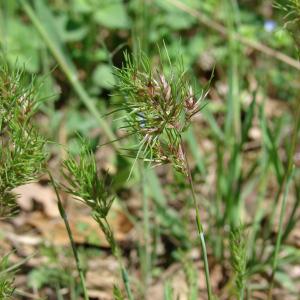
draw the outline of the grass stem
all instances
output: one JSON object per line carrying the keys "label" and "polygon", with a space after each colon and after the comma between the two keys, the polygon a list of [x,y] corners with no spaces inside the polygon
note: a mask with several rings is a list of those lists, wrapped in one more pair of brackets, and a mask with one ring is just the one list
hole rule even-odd
{"label": "grass stem", "polygon": [[272,299],[272,293],[274,282],[275,275],[278,264],[278,257],[282,239],[283,227],[283,223],[284,215],[286,211],[286,207],[289,189],[294,174],[294,170],[292,170],[287,180],[283,197],[280,211],[279,226],[276,243],[273,257],[272,270],[271,278],[270,283],[268,297],[268,299]]}
{"label": "grass stem", "polygon": [[79,275],[82,288],[83,292],[84,300],[89,300],[87,288],[86,287],[84,273],[82,268],[77,250],[75,243],[68,220],[67,215],[65,211],[60,197],[58,191],[57,187],[52,176],[50,172],[48,172],[53,187],[55,191],[58,203],[58,206],[59,212],[64,222],[70,242],[73,253],[75,260],[76,265]]}
{"label": "grass stem", "polygon": [[195,210],[197,228],[200,239],[201,249],[204,262],[205,275],[207,291],[208,299],[211,300],[213,299],[212,294],[211,284],[210,282],[209,265],[208,261],[204,232],[203,227],[201,221],[200,214],[195,193],[191,172],[186,153],[184,149],[184,146],[182,140],[181,142],[181,147],[183,152],[186,165],[187,175],[188,182],[192,197]]}
{"label": "grass stem", "polygon": [[[124,284],[127,295],[129,300],[134,300],[134,298],[131,290],[129,276],[127,270],[124,265],[122,259],[121,250],[114,238],[113,232],[108,221],[106,217],[103,219],[106,225],[105,225],[108,231],[111,235],[112,239],[107,239],[108,243],[109,242],[112,249],[112,254],[114,255],[118,262],[121,274],[122,280]],[[100,226],[102,230],[103,230],[103,226]],[[105,235],[107,234],[103,231]],[[101,224],[98,221],[99,225]]]}
{"label": "grass stem", "polygon": [[146,189],[146,176],[145,167],[143,163],[140,163],[139,166],[140,167],[141,183],[142,202],[143,210],[143,236],[144,234],[143,257],[142,261],[143,265],[144,289],[144,295],[147,295],[147,290],[149,282],[151,279],[151,264],[150,235],[151,235],[150,231],[150,227],[149,204],[149,200]]}

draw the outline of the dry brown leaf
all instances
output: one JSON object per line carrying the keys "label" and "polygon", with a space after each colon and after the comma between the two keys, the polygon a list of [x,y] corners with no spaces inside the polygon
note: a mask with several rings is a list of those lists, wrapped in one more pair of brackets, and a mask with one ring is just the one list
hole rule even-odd
{"label": "dry brown leaf", "polygon": [[276,117],[280,116],[288,111],[288,106],[286,102],[275,99],[269,99],[264,107],[265,109],[265,113],[268,118]]}
{"label": "dry brown leaf", "polygon": [[[76,243],[83,244],[89,244],[103,247],[107,247],[109,246],[99,226],[91,216],[87,215],[82,215],[73,212],[73,213],[69,215],[69,221],[73,237]],[[69,244],[69,240],[63,220],[60,217],[56,218],[49,218],[40,212],[33,212],[28,217],[27,223],[37,228],[42,235],[44,239],[56,245],[64,246]],[[126,241],[129,232],[132,228],[132,224],[128,220],[125,215],[118,211],[112,211],[108,220],[115,235],[115,237],[118,242],[122,242]]]}
{"label": "dry brown leaf", "polygon": [[38,183],[29,183],[31,184],[23,185],[13,190],[19,195],[18,202],[20,208],[26,211],[32,211],[34,207],[34,201],[35,201],[42,205],[44,214],[49,217],[59,217],[59,212],[57,207],[56,196],[53,190],[50,186],[43,186]]}

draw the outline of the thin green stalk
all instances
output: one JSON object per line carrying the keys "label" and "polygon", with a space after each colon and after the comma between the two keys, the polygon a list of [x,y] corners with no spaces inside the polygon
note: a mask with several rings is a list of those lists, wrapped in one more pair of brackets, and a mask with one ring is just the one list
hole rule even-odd
{"label": "thin green stalk", "polygon": [[127,295],[129,300],[134,300],[133,293],[132,295],[130,284],[129,277],[128,273],[126,269],[120,261],[121,267],[121,269],[122,279],[124,283]]}
{"label": "thin green stalk", "polygon": [[[115,241],[114,237],[113,232],[106,217],[104,218],[103,218],[106,227],[110,233],[112,238],[112,242],[111,240],[108,240],[109,243],[111,243],[112,252],[116,259],[117,259],[120,269],[122,278],[125,288],[127,295],[129,300],[134,300],[134,298],[131,290],[129,276],[127,271],[123,263],[121,255],[121,251],[118,245]],[[102,226],[100,226],[102,230]]]}
{"label": "thin green stalk", "polygon": [[142,262],[143,263],[144,287],[144,295],[146,295],[149,282],[151,278],[151,261],[150,240],[150,227],[149,204],[149,200],[146,189],[146,176],[145,167],[143,163],[138,164],[140,165],[141,182],[140,180],[141,186],[142,197],[143,213],[143,229],[144,241],[143,250],[144,250]]}
{"label": "thin green stalk", "polygon": [[251,234],[249,235],[248,242],[249,247],[248,248],[248,256],[251,257],[256,257],[256,236],[259,229],[260,223],[263,216],[264,210],[262,209],[262,205],[263,201],[265,198],[267,187],[268,171],[269,173],[270,162],[268,157],[263,156],[262,161],[262,170],[263,170],[258,182],[258,194],[255,203],[255,208],[256,208],[254,216],[254,221],[253,221]]}
{"label": "thin green stalk", "polygon": [[48,172],[53,187],[55,191],[58,203],[58,208],[61,216],[64,222],[70,242],[75,260],[75,261],[80,278],[81,285],[83,290],[84,300],[89,300],[87,289],[86,287],[84,274],[80,261],[76,246],[73,237],[66,213],[64,209],[63,205],[58,192],[57,187],[52,176],[50,172]]}
{"label": "thin green stalk", "polygon": [[233,133],[234,133],[235,140],[237,143],[241,141],[241,121],[240,114],[241,106],[240,108],[239,87],[239,71],[240,57],[239,44],[234,38],[237,31],[235,27],[239,23],[238,12],[238,8],[236,4],[229,0],[229,3],[226,3],[226,8],[228,12],[228,25],[229,39],[228,46],[230,51],[229,56],[230,61],[229,76],[228,110],[225,128],[226,136],[231,138]]}
{"label": "thin green stalk", "polygon": [[272,299],[272,290],[273,288],[275,275],[278,263],[278,257],[282,239],[283,228],[283,224],[284,214],[285,214],[288,195],[290,184],[291,184],[294,173],[294,169],[293,168],[287,180],[284,193],[281,207],[280,212],[279,226],[276,243],[273,259],[272,267],[272,271],[269,289],[269,292],[268,299]]}
{"label": "thin green stalk", "polygon": [[245,288],[244,286],[240,292],[239,299],[240,300],[244,300]]}
{"label": "thin green stalk", "polygon": [[224,244],[224,240],[222,236],[222,229],[223,229],[221,225],[223,216],[222,211],[222,189],[223,167],[223,154],[219,140],[216,140],[217,165],[217,169],[216,190],[216,195],[215,197],[216,201],[216,205],[214,205],[216,212],[215,212],[217,228],[217,233],[215,239],[214,248],[214,252],[216,257],[220,262],[221,260],[222,262],[224,253],[223,252]]}
{"label": "thin green stalk", "polygon": [[192,197],[196,215],[196,220],[197,228],[200,239],[201,248],[204,262],[205,274],[206,284],[207,290],[208,300],[212,300],[213,299],[212,294],[212,290],[210,281],[209,266],[208,262],[206,246],[204,232],[203,227],[201,221],[199,209],[197,203],[191,172],[186,153],[184,149],[183,143],[181,140],[181,146],[183,153],[186,165],[187,175],[188,182]]}

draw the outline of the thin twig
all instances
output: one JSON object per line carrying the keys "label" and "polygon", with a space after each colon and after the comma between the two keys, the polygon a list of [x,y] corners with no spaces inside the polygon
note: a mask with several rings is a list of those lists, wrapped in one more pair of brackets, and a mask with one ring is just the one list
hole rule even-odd
{"label": "thin twig", "polygon": [[300,71],[300,62],[297,60],[279,51],[273,49],[261,43],[244,37],[238,33],[232,34],[221,24],[213,20],[207,16],[200,12],[196,10],[177,0],[166,0],[174,6],[196,18],[199,22],[208,27],[219,33],[224,37],[227,38],[231,37],[235,39],[245,45],[256,50],[276,59]]}

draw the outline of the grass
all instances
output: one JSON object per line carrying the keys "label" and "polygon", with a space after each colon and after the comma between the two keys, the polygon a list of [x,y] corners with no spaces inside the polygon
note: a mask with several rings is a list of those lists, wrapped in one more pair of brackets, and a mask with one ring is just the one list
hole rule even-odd
{"label": "grass", "polygon": [[62,218],[65,224],[65,227],[67,231],[72,249],[77,268],[80,277],[81,285],[83,292],[83,294],[84,300],[88,300],[89,299],[85,281],[85,277],[83,269],[81,265],[81,264],[76,246],[74,240],[70,226],[68,220],[68,218],[59,194],[58,189],[50,172],[49,174],[49,178],[50,176],[51,183],[55,191],[57,199],[57,203],[61,218]]}
{"label": "grass", "polygon": [[[299,169],[295,156],[298,150],[300,123],[300,108],[298,91],[297,28],[299,5],[294,0],[286,4],[279,0],[275,10],[271,1],[265,1],[271,15],[265,17],[260,6],[251,2],[207,0],[202,2],[168,1],[103,1],[55,0],[51,2],[19,0],[1,4],[1,20],[0,43],[6,63],[1,74],[0,95],[1,180],[0,184],[1,212],[5,220],[16,211],[16,197],[13,188],[25,183],[38,180],[48,167],[55,180],[49,176],[57,196],[58,206],[68,234],[76,272],[59,271],[46,264],[38,268],[22,265],[6,281],[0,276],[0,292],[5,297],[14,291],[12,278],[24,274],[33,280],[41,273],[43,285],[38,282],[30,283],[39,290],[17,285],[14,296],[25,295],[45,296],[48,288],[52,296],[58,299],[89,299],[89,280],[83,267],[83,260],[93,261],[88,255],[92,247],[87,241],[82,246],[71,229],[73,221],[71,197],[83,202],[105,236],[110,248],[104,251],[104,261],[110,252],[118,264],[119,274],[109,292],[110,299],[148,299],[159,285],[161,293],[156,299],[177,299],[184,295],[190,300],[223,298],[254,299],[261,290],[266,298],[290,299],[299,286],[299,281],[290,271],[299,260],[299,252],[292,235],[299,230],[297,218],[300,204]],[[131,246],[120,243],[110,217],[118,206],[133,224]],[[17,105],[26,91],[33,96],[32,75],[37,83],[32,114]],[[270,17],[275,22],[276,30],[268,33],[263,27]],[[108,170],[103,161],[94,159],[103,151],[109,152]],[[18,89],[6,88],[9,77]],[[43,257],[60,265],[60,255],[54,258]],[[62,205],[61,194],[68,194],[70,198]],[[60,161],[58,169],[52,167],[53,161]],[[7,258],[5,269],[12,268]],[[1,112],[11,112],[11,119]],[[14,140],[19,148],[14,153]],[[55,252],[65,252],[54,246]],[[36,98],[46,99],[39,103]]]}

